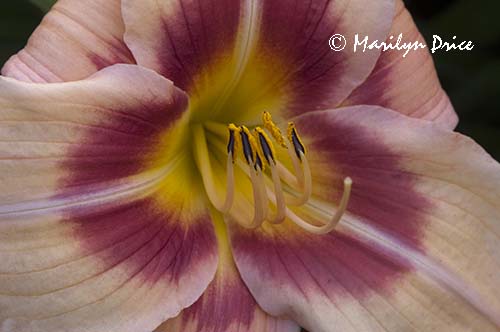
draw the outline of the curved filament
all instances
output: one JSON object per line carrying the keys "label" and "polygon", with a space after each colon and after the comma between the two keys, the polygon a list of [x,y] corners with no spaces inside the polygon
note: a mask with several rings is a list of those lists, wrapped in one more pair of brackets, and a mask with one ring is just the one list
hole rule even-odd
{"label": "curved filament", "polygon": [[201,126],[195,126],[193,129],[196,161],[198,168],[200,171],[207,195],[210,201],[215,208],[223,213],[227,213],[232,206],[234,199],[234,174],[233,155],[231,152],[228,154],[226,166],[227,167],[226,184],[226,196],[223,202],[219,197],[216,191],[210,159],[204,131]]}
{"label": "curved filament", "polygon": [[351,192],[352,182],[351,178],[348,177],[344,179],[344,189],[341,200],[337,209],[334,215],[328,222],[321,226],[316,226],[309,223],[305,221],[294,213],[289,209],[287,209],[287,217],[298,226],[311,233],[316,234],[326,234],[330,232],[336,227],[340,220],[342,216],[345,212],[347,207]]}

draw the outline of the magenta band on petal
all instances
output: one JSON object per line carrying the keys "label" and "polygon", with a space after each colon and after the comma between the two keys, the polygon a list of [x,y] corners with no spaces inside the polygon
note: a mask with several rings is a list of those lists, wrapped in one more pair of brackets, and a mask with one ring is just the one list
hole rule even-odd
{"label": "magenta band on petal", "polygon": [[275,332],[297,332],[301,329],[295,322],[281,318],[272,316],[263,311],[254,298],[241,278],[234,263],[230,250],[224,242],[228,240],[225,234],[218,232],[219,248],[219,265],[215,277],[203,294],[194,304],[183,310],[179,316],[162,324],[155,332],[246,332],[250,331]]}
{"label": "magenta band on petal", "polygon": [[251,294],[241,279],[237,271],[230,271],[231,276],[227,276],[227,269],[235,270],[235,267],[226,266],[218,271],[218,275],[210,285],[200,299],[191,306],[187,308],[177,317],[161,326],[156,332],[246,332],[250,331],[267,332],[296,332],[300,331],[300,327],[294,322],[280,318],[271,316],[266,313],[260,308]]}
{"label": "magenta band on petal", "polygon": [[[231,56],[236,40],[241,11],[241,2],[229,0],[191,1],[164,2],[144,1],[139,2],[124,0],[122,6],[126,29],[125,40],[140,65],[153,69],[170,80],[174,81],[177,86],[186,91],[191,92],[196,85],[195,80],[216,61],[225,56]],[[144,20],[149,20],[148,24],[144,24]]]}
{"label": "magenta band on petal", "polygon": [[84,251],[97,257],[107,266],[111,267],[122,264],[126,266],[131,274],[139,276],[148,282],[154,283],[163,280],[177,282],[195,267],[216,257],[216,240],[212,224],[209,216],[201,216],[193,220],[184,220],[175,211],[170,212],[150,199],[139,201],[114,206],[87,208],[83,212],[75,208],[66,211],[67,221],[75,225],[74,236],[81,244]]}
{"label": "magenta band on petal", "polygon": [[233,283],[225,283],[222,290],[218,285],[211,284],[208,288],[202,298],[183,312],[182,319],[184,326],[188,325],[193,319],[197,319],[199,331],[210,331],[216,329],[218,331],[226,331],[232,323],[236,323],[241,326],[249,327],[254,317],[256,305],[255,301],[249,292],[241,282],[233,281]]}
{"label": "magenta band on petal", "polygon": [[351,236],[336,233],[320,236],[289,234],[283,229],[273,234],[265,234],[238,230],[234,230],[231,240],[237,262],[243,277],[246,282],[247,271],[258,271],[264,287],[272,288],[282,284],[307,297],[316,293],[318,287],[324,291],[326,296],[333,299],[343,297],[347,294],[360,298],[367,296],[375,290],[382,292],[390,292],[392,286],[403,273],[410,271],[410,266],[401,262],[397,263]]}
{"label": "magenta band on petal", "polygon": [[[287,304],[299,312],[293,317],[306,327],[316,326],[313,321],[318,320],[310,310],[309,306],[331,311],[337,301],[362,301],[375,293],[390,294],[394,285],[405,275],[414,270],[414,265],[403,257],[397,257],[375,241],[368,241],[354,231],[346,232],[343,224],[350,225],[347,217],[339,224],[339,230],[322,236],[302,232],[290,223],[254,231],[231,227],[231,242],[238,268],[245,282],[264,309],[274,315],[290,314]],[[432,204],[414,189],[417,177],[404,171],[403,160],[372,131],[360,120],[355,118],[357,114],[355,108],[351,109],[313,112],[293,119],[304,143],[308,148],[308,157],[313,179],[313,195],[327,202],[337,203],[342,193],[342,186],[345,176],[353,179],[353,187],[348,207],[348,215],[415,250],[423,252],[423,231],[428,221],[424,217],[424,212],[432,208]],[[393,112],[381,109],[384,114]]]}
{"label": "magenta band on petal", "polygon": [[[337,33],[346,35],[350,42],[356,32],[376,39],[385,39],[393,18],[394,8],[393,0],[382,0],[368,3],[360,0],[309,1],[212,1],[192,2],[183,0],[176,2],[158,2],[147,0],[141,3],[124,0],[122,7],[126,29],[125,40],[140,65],[153,69],[170,79],[196,99],[201,105],[193,103],[194,107],[200,107],[206,112],[213,110],[215,116],[221,110],[225,112],[224,116],[232,115],[252,118],[254,111],[260,113],[263,108],[269,108],[285,116],[296,115],[308,111],[338,106],[371,72],[380,54],[378,50],[356,53],[347,48],[341,52],[335,52],[329,48],[329,38]],[[143,24],[144,20],[150,20],[151,24]]]}
{"label": "magenta band on petal", "polygon": [[163,32],[159,42],[162,47],[157,50],[157,55],[162,67],[158,70],[161,74],[170,79],[183,90],[188,91],[195,85],[194,79],[224,52],[230,51],[234,44],[240,16],[240,1],[216,1],[212,0],[195,2],[179,1],[174,13],[164,18],[162,28]]}
{"label": "magenta band on petal", "polygon": [[391,151],[390,146],[385,146],[378,136],[365,127],[357,126],[339,117],[333,117],[327,112],[317,112],[310,116],[297,117],[296,124],[310,150],[309,158],[313,173],[313,180],[320,196],[327,201],[337,202],[341,195],[342,181],[347,175],[353,179],[353,188],[348,208],[349,212],[363,218],[372,225],[395,236],[409,244],[415,247],[419,247],[422,230],[426,222],[421,213],[433,207],[424,196],[413,190],[417,177],[404,171],[401,165],[402,161],[399,156]]}
{"label": "magenta band on petal", "polygon": [[[314,109],[314,104],[319,101],[330,102],[325,98],[326,90],[332,90],[330,84],[324,83],[331,81],[331,77],[341,77],[346,74],[348,54],[347,52],[333,52],[328,46],[328,40],[338,29],[339,21],[329,17],[331,8],[337,5],[333,2],[325,1],[295,1],[291,4],[286,4],[291,10],[283,10],[285,3],[281,1],[264,1],[261,32],[263,40],[262,48],[283,57],[293,75],[289,80],[291,85],[290,90],[297,94],[295,101],[298,105],[294,105],[295,114],[307,110]],[[336,10],[339,16],[345,10],[345,6]],[[307,104],[306,109],[299,108]]]}
{"label": "magenta band on petal", "polygon": [[[258,45],[258,54],[262,53],[276,57],[284,67],[284,73],[278,73],[274,79],[275,84],[286,92],[289,102],[287,109],[288,115],[298,115],[307,111],[335,107],[345,99],[351,91],[369,75],[379,55],[378,51],[369,51],[365,53],[353,53],[351,44],[355,33],[367,35],[374,39],[385,39],[393,16],[393,1],[366,2],[337,0],[333,1],[280,1],[264,1],[263,5],[260,32],[261,40]],[[329,47],[329,38],[338,33],[345,37],[347,44],[344,50],[336,52]]]}
{"label": "magenta band on petal", "polygon": [[[31,84],[7,78],[1,78],[4,101],[9,112],[4,117],[5,136],[16,134],[5,149],[6,169],[15,177],[6,185],[19,199],[10,199],[2,208],[0,259],[4,265],[0,283],[0,328],[22,331],[151,331],[196,301],[207,287],[216,272],[218,258],[217,243],[211,218],[203,203],[201,194],[183,180],[190,177],[175,161],[183,159],[179,149],[186,132],[184,113],[188,103],[187,95],[154,71],[133,65],[115,65],[99,72],[87,79],[75,82],[48,84]],[[40,161],[46,166],[35,176],[30,173]],[[30,164],[11,163],[17,159],[28,160]],[[172,178],[177,180],[177,187],[172,189]],[[10,240],[9,233],[17,234]]]}
{"label": "magenta band on petal", "polygon": [[[176,123],[187,109],[188,100],[186,95],[171,86],[173,95],[170,99],[159,98],[155,101],[155,96],[146,96],[151,102],[139,102],[129,105],[112,107],[98,110],[102,115],[102,122],[98,124],[87,127],[81,143],[70,152],[62,167],[67,170],[69,175],[60,183],[61,187],[68,188],[91,184],[102,184],[109,181],[124,178],[134,174],[148,166],[148,158],[156,151],[163,149],[167,153],[169,146],[164,146],[165,142],[161,141],[161,135],[167,133]],[[164,91],[168,95],[169,91]]]}
{"label": "magenta band on petal", "polygon": [[[186,215],[181,210],[181,206],[162,200],[165,184],[156,183],[155,190],[147,199],[139,194],[135,197],[116,197],[122,190],[127,191],[135,184],[128,177],[138,175],[143,171],[155,171],[155,168],[167,167],[170,160],[163,160],[175,147],[177,137],[169,137],[165,142],[165,136],[177,126],[184,125],[179,121],[187,108],[188,99],[184,92],[174,87],[172,83],[153,72],[133,66],[121,65],[102,70],[88,81],[103,81],[100,93],[110,93],[105,105],[89,106],[88,112],[97,112],[99,121],[95,124],[84,124],[79,144],[73,146],[60,166],[67,175],[60,181],[58,193],[55,198],[69,201],[84,200],[64,209],[64,220],[75,225],[74,237],[88,253],[99,257],[106,265],[125,264],[132,273],[140,273],[145,279],[154,281],[169,272],[173,280],[180,278],[188,267],[195,266],[200,262],[216,256],[216,241],[210,217],[203,210]],[[122,89],[117,94],[115,84],[123,84]],[[111,192],[116,196],[110,199],[106,196]],[[105,91],[110,85],[112,90]]]}
{"label": "magenta band on petal", "polygon": [[[496,259],[498,240],[494,230],[498,220],[498,210],[493,202],[498,196],[498,164],[471,140],[436,123],[411,118],[381,107],[360,106],[310,113],[293,119],[309,152],[307,156],[313,173],[314,193],[317,200],[310,203],[323,212],[334,208],[341,191],[343,178],[349,176],[354,181],[347,211],[334,232],[319,237],[303,232],[291,223],[251,231],[231,226],[231,242],[236,263],[243,279],[263,309],[274,315],[289,315],[307,330],[329,331],[331,325],[343,331],[426,330],[450,329],[460,331],[476,326],[485,331],[495,331],[498,326],[498,289],[493,286],[498,278]],[[296,208],[297,214],[315,221],[304,209]]]}

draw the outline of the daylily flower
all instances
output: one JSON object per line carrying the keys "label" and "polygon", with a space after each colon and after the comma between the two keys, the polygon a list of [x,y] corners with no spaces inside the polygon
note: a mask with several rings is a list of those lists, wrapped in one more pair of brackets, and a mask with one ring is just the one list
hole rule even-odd
{"label": "daylily flower", "polygon": [[39,26],[26,47],[3,67],[0,87],[0,331],[63,331],[122,332],[157,331],[280,332],[299,331],[301,326],[311,331],[498,331],[500,324],[499,256],[500,212],[500,165],[471,140],[453,131],[457,117],[438,81],[428,52],[423,50],[403,58],[397,51],[359,53],[330,51],[327,39],[336,32],[350,37],[356,33],[380,40],[402,33],[410,39],[422,39],[402,3],[390,0],[274,1],[60,0]]}

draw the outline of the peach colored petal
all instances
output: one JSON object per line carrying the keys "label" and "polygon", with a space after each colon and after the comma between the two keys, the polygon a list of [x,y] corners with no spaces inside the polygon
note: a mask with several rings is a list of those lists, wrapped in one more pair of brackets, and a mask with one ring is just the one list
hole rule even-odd
{"label": "peach colored petal", "polygon": [[[500,165],[471,140],[431,122],[410,118],[380,107],[361,106],[310,113],[294,119],[306,146],[313,174],[315,203],[310,206],[321,215],[333,208],[340,195],[342,179],[347,175],[353,178],[353,191],[348,210],[335,232],[322,236],[306,234],[290,224],[275,226],[268,225],[258,231],[246,231],[238,227],[230,227],[235,259],[243,279],[262,308],[271,315],[287,315],[309,330],[325,332],[337,327],[343,331],[497,331],[500,326],[500,294],[498,288],[500,272]],[[298,210],[308,221],[318,222],[303,210]]]}
{"label": "peach colored petal", "polygon": [[214,276],[217,265],[216,240],[212,223],[201,194],[193,189],[186,195],[184,186],[179,192],[173,185],[176,180],[189,187],[189,178],[184,176],[183,168],[171,160],[160,169],[146,160],[149,146],[175,150],[173,145],[161,144],[160,134],[178,127],[187,106],[187,96],[169,81],[150,70],[130,65],[116,65],[105,69],[83,81],[48,84],[25,83],[10,78],[0,77],[0,212],[0,331],[52,331],[56,332],[151,331],[197,300]]}
{"label": "peach colored petal", "polygon": [[273,317],[262,311],[241,279],[234,263],[222,222],[220,214],[213,217],[218,224],[219,256],[219,266],[215,277],[200,299],[190,307],[183,310],[179,316],[168,321],[158,328],[155,332],[245,332],[249,331],[268,332],[300,332],[300,327],[290,321]]}
{"label": "peach colored petal", "polygon": [[[447,128],[454,129],[458,123],[458,118],[448,97],[441,86],[428,48],[409,52],[407,56],[403,57],[405,51],[391,50],[382,53],[374,70],[362,85],[356,88],[343,104],[347,106],[364,104],[382,106],[412,117],[435,121]],[[425,40],[419,32],[410,14],[406,9],[402,1],[398,0],[394,22],[389,35],[394,37],[386,41],[396,44],[399,35],[403,34],[402,43],[413,42],[417,41],[426,44]]]}
{"label": "peach colored petal", "polygon": [[119,65],[109,68],[83,81],[45,85],[19,82],[5,77],[0,78],[0,179],[3,189],[0,193],[0,201],[5,205],[48,199],[56,195],[59,188],[72,186],[68,182],[80,170],[80,180],[87,179],[87,184],[115,181],[137,174],[144,163],[143,159],[148,149],[155,148],[155,143],[159,144],[159,134],[178,120],[187,107],[187,95],[174,87],[172,83],[151,71],[130,65]]}
{"label": "peach colored petal", "polygon": [[26,47],[8,61],[2,69],[2,75],[29,82],[55,82],[79,80],[87,77],[105,67],[118,63],[134,63],[134,59],[123,41],[124,26],[121,16],[120,0],[110,0],[106,1],[92,0],[81,1],[77,0],[60,0],[53,7],[30,38]]}
{"label": "peach colored petal", "polygon": [[356,53],[349,47],[342,52],[335,52],[330,49],[328,41],[334,33],[344,34],[351,44],[355,33],[365,34],[374,39],[386,39],[393,18],[394,0],[388,0],[369,2],[356,0],[270,1],[197,1],[147,0],[142,2],[123,0],[122,8],[126,29],[125,40],[140,65],[153,69],[170,79],[194,99],[192,107],[196,115],[203,119],[219,117],[252,121],[259,117],[263,109],[287,115],[295,115],[307,111],[337,106],[359,85],[369,76],[380,54],[378,50]]}

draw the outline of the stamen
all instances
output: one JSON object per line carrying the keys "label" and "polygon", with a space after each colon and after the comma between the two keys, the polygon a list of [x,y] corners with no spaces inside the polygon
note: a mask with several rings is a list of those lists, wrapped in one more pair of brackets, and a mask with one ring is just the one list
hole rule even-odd
{"label": "stamen", "polygon": [[276,216],[268,218],[271,223],[276,224],[282,223],[286,217],[286,203],[281,183],[280,177],[275,164],[273,163],[270,164],[271,174],[274,186],[274,191],[276,198]]}
{"label": "stamen", "polygon": [[[300,166],[298,162],[296,162],[299,169],[298,174],[300,174],[299,180],[298,180],[301,185],[302,192],[301,192],[300,196],[291,198],[288,203],[289,205],[299,206],[304,204],[308,202],[312,194],[312,177],[309,164],[307,159],[305,155],[300,151]],[[293,158],[297,161],[299,158]]]}
{"label": "stamen", "polygon": [[256,145],[251,143],[253,136],[251,136],[250,131],[245,126],[241,126],[240,129],[239,133],[240,132],[242,144],[243,152],[245,159],[248,165],[252,165],[255,163],[256,159],[256,149],[253,148],[252,145]]}
{"label": "stamen", "polygon": [[257,126],[254,130],[257,139],[260,144],[261,150],[263,154],[263,155],[268,163],[275,162],[275,155],[276,155],[273,144],[263,129]]}
{"label": "stamen", "polygon": [[298,183],[302,191],[300,197],[293,197],[287,204],[299,206],[305,204],[310,199],[312,192],[312,177],[308,161],[306,157],[306,150],[298,134],[294,123],[290,122],[287,129],[288,135],[288,152],[292,162]]}
{"label": "stamen", "polygon": [[240,135],[238,135],[240,132],[240,128],[239,128],[235,125],[231,123],[228,126],[229,133],[228,152],[232,151],[232,154],[233,162],[237,160],[238,152],[243,150],[242,149],[242,144]]}
{"label": "stamen", "polygon": [[249,227],[254,228],[261,226],[265,220],[267,216],[268,210],[268,199],[265,188],[264,179],[262,171],[260,167],[256,165],[253,170],[250,166],[249,168],[253,190],[254,200],[254,216],[252,222]]}
{"label": "stamen", "polygon": [[[287,129],[287,140],[285,140],[280,130],[273,121],[269,113],[264,112],[263,116],[264,128],[256,127],[251,133],[248,127],[231,124],[227,127],[229,131],[229,136],[227,146],[227,178],[226,199],[224,204],[220,204],[214,188],[204,132],[199,126],[195,128],[195,138],[197,162],[202,174],[204,183],[210,200],[217,209],[227,213],[232,207],[234,196],[234,167],[237,154],[242,152],[243,158],[236,163],[250,179],[253,193],[254,213],[251,222],[247,222],[245,218],[235,218],[244,228],[257,228],[266,220],[274,224],[282,223],[287,217],[295,224],[307,231],[316,234],[326,234],[330,232],[336,227],[346,210],[351,193],[352,181],[349,177],[344,179],[344,190],[338,207],[329,221],[323,223],[320,219],[328,219],[329,214],[319,216],[311,222],[306,221],[294,213],[287,205],[304,206],[301,211],[305,212],[314,207],[314,203],[308,203],[312,195],[312,177],[309,163],[306,154],[306,149],[293,122],[289,123]],[[291,159],[295,174],[280,163],[271,138],[281,146],[286,148]],[[223,133],[224,127],[217,124],[206,124],[207,128],[215,133],[219,137],[224,137]],[[224,145],[219,141],[213,144],[219,151],[224,151]],[[285,188],[288,194],[285,200],[285,192],[281,182],[282,178],[290,187]],[[267,178],[264,169],[267,163],[271,179]],[[270,212],[269,200],[276,208],[275,212]]]}
{"label": "stamen", "polygon": [[286,204],[281,184],[281,180],[278,171],[276,167],[274,146],[265,132],[258,126],[254,131],[260,144],[260,148],[271,170],[271,174],[274,186],[274,191],[276,198],[276,215],[273,217],[267,216],[267,218],[271,223],[276,224],[281,223],[285,220],[286,214]]}
{"label": "stamen", "polygon": [[301,167],[301,161],[299,157],[295,152],[295,150],[291,141],[290,141],[288,142],[287,143],[288,147],[287,151],[289,156],[292,161],[292,164],[294,169],[294,173],[295,175],[300,188],[303,188],[304,184],[304,179],[303,171]]}
{"label": "stamen", "polygon": [[[252,185],[254,201],[254,215],[253,219],[248,228],[254,228],[259,227],[263,223],[266,218],[268,206],[267,200],[267,196],[265,192],[265,188],[264,181],[262,173],[263,165],[262,160],[258,153],[256,152],[254,147],[251,146],[255,144],[252,136],[247,134],[250,132],[247,130],[242,130],[242,137],[245,136],[249,139],[247,142],[251,150],[251,154],[255,159],[254,165],[248,164],[250,173],[250,177]],[[245,146],[246,142],[242,144]]]}
{"label": "stamen", "polygon": [[293,122],[289,122],[288,125],[287,131],[288,135],[288,139],[292,144],[296,153],[297,156],[300,160],[301,156],[301,152],[304,156],[306,153],[306,151],[304,146],[299,136],[298,135],[297,131]]}
{"label": "stamen", "polygon": [[288,170],[288,168],[278,161],[276,161],[276,165],[281,178],[289,185],[293,188],[298,188],[302,186],[299,183],[298,177]]}
{"label": "stamen", "polygon": [[255,170],[262,170],[264,165],[260,156],[258,155],[260,154],[256,154],[256,160],[254,166]]}
{"label": "stamen", "polygon": [[227,173],[226,176],[226,197],[223,206],[218,210],[224,214],[228,212],[231,208],[233,204],[234,200],[234,166],[234,161],[233,152],[228,155],[226,166]]}
{"label": "stamen", "polygon": [[248,227],[253,228],[259,227],[265,220],[267,212],[267,197],[264,190],[264,184],[262,174],[263,166],[262,158],[259,154],[258,147],[254,137],[251,134],[247,127],[243,126],[239,126],[239,131],[241,139],[243,153],[246,161],[250,169],[250,177],[252,184],[254,203],[254,216],[252,221]]}
{"label": "stamen", "polygon": [[345,213],[350,196],[351,192],[352,182],[351,178],[348,177],[344,179],[344,189],[342,197],[337,210],[329,222],[321,226],[316,226],[309,223],[305,221],[294,213],[288,208],[286,214],[289,219],[297,225],[307,231],[311,233],[320,235],[329,233],[336,227],[344,213]]}
{"label": "stamen", "polygon": [[[196,162],[201,174],[208,197],[214,207],[223,213],[227,213],[232,206],[234,199],[234,169],[233,165],[234,161],[234,150],[230,150],[235,147],[235,132],[229,125],[229,137],[228,152],[229,150],[226,166],[227,171],[226,180],[226,197],[222,203],[215,189],[215,188],[212,170],[204,130],[200,125],[194,127],[194,135]],[[231,142],[231,137],[234,139]]]}
{"label": "stamen", "polygon": [[228,154],[234,154],[235,136],[235,135],[234,131],[230,130],[229,133],[229,140],[228,144],[227,149]]}

